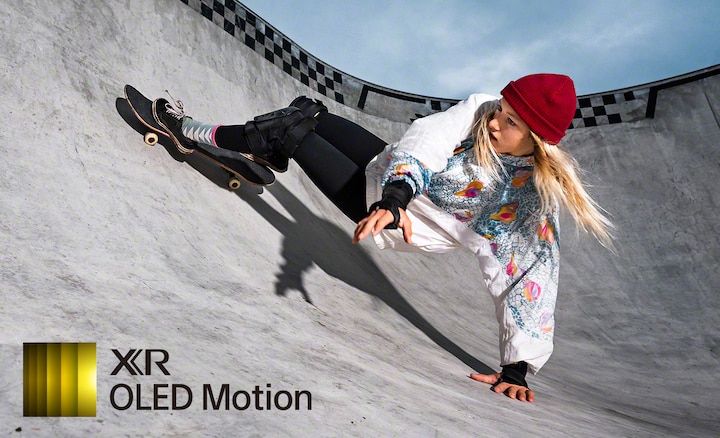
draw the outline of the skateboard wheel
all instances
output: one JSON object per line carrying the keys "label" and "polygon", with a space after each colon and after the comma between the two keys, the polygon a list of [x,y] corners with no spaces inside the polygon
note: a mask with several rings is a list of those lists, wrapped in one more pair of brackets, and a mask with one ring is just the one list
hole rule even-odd
{"label": "skateboard wheel", "polygon": [[159,140],[157,134],[152,132],[149,132],[144,135],[144,140],[146,144],[150,146],[154,146],[158,141]]}
{"label": "skateboard wheel", "polygon": [[231,190],[236,190],[241,186],[241,182],[238,178],[234,178],[234,177],[230,179],[228,183],[228,188]]}

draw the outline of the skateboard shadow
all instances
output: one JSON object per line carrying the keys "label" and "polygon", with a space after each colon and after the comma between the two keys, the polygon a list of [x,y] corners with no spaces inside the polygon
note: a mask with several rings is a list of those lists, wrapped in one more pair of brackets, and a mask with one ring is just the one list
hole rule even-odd
{"label": "skateboard shadow", "polygon": [[381,300],[421,331],[439,346],[479,373],[494,373],[493,369],[467,352],[440,332],[408,302],[392,284],[360,245],[353,245],[348,234],[337,226],[315,214],[281,184],[277,182],[266,188],[283,206],[293,216],[294,221],[279,213],[256,193],[242,187],[236,192],[240,198],[254,209],[284,236],[281,254],[284,260],[276,281],[275,290],[278,295],[285,296],[291,290],[298,290],[308,302],[313,303],[310,294],[303,283],[302,274],[315,265],[331,276],[347,284]]}

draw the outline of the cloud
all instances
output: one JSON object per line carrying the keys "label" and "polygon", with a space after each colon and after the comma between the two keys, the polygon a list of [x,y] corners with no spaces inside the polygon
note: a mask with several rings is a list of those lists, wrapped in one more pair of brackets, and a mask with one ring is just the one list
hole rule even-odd
{"label": "cloud", "polygon": [[436,76],[436,80],[440,87],[447,90],[457,98],[461,98],[475,92],[481,92],[498,95],[500,91],[509,81],[528,74],[543,71],[550,71],[538,67],[537,58],[549,48],[546,41],[535,41],[525,46],[515,42],[510,49],[506,51],[490,52],[479,48],[476,54],[466,55],[466,61],[463,65],[440,68]]}
{"label": "cloud", "polygon": [[[668,15],[655,11],[645,3],[637,4],[625,2],[621,5],[611,2],[585,2],[565,9],[562,2],[545,2],[543,7],[531,6],[521,12],[511,6],[508,14],[496,13],[496,25],[500,30],[486,38],[483,44],[473,46],[473,51],[465,54],[463,63],[437,67],[437,73],[433,78],[438,88],[448,90],[454,97],[461,98],[471,92],[487,92],[496,94],[511,80],[526,74],[541,72],[563,73],[575,78],[579,91],[602,91],[608,77],[616,78],[615,88],[619,88],[619,66],[632,66],[639,53],[645,53],[658,47],[657,41],[669,19]],[[623,14],[616,13],[622,5]]]}
{"label": "cloud", "polygon": [[454,0],[409,2],[397,0],[334,1],[306,0],[275,0],[271,2],[248,0],[246,4],[315,56],[344,72],[383,86],[409,92],[440,97],[463,98],[473,92],[497,93],[510,80],[532,72],[554,72],[567,74],[575,79],[578,92],[584,94],[631,86],[709,66],[720,62],[720,27],[710,18],[720,15],[720,2],[709,0],[694,0],[691,7],[679,7],[678,3],[671,0],[579,2],[569,0],[481,2],[477,0]]}

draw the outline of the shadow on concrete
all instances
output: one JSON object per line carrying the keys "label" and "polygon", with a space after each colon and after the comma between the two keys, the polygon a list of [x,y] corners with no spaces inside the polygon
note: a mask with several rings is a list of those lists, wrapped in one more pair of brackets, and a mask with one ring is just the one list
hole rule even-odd
{"label": "shadow on concrete", "polygon": [[[291,290],[298,290],[307,302],[312,303],[312,299],[302,280],[303,273],[315,265],[331,276],[384,302],[421,331],[439,346],[479,373],[494,373],[493,369],[472,356],[441,333],[406,301],[361,246],[352,244],[347,233],[332,223],[316,215],[311,211],[280,183],[276,183],[266,188],[296,220],[289,220],[273,208],[259,196],[263,191],[262,187],[244,183],[236,194],[253,208],[284,236],[282,254],[284,262],[281,266],[275,286],[276,294],[284,296]],[[227,189],[229,173],[211,162],[193,155],[180,155],[170,140],[161,137],[159,142],[174,159],[185,162],[219,187]],[[143,134],[147,131],[135,118],[124,99],[117,98],[116,108],[121,117],[138,133]]]}
{"label": "shadow on concrete", "polygon": [[276,293],[284,297],[290,289],[299,291],[308,302],[313,303],[309,292],[303,284],[302,275],[315,264],[327,274],[349,285],[381,300],[416,327],[439,346],[479,373],[493,373],[493,369],[471,355],[441,333],[417,311],[413,307],[392,284],[360,245],[353,245],[348,234],[337,226],[315,214],[279,182],[266,188],[283,206],[295,220],[286,218],[250,189],[241,188],[236,194],[253,208],[284,236],[282,250],[283,263],[275,285]]}

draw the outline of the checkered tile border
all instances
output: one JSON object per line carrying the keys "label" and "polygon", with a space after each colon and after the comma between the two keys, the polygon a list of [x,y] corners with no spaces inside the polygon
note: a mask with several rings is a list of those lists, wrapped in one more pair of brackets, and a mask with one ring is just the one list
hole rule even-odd
{"label": "checkered tile border", "polygon": [[602,125],[620,123],[637,119],[633,110],[638,104],[644,107],[647,101],[647,93],[639,91],[632,91],[586,96],[581,96],[578,100],[575,116],[569,128],[592,127]]}
{"label": "checkered tile border", "polygon": [[675,77],[640,86],[612,92],[579,97],[575,116],[570,127],[574,128],[589,127],[635,121],[641,119],[654,117],[658,94],[661,90],[678,86],[720,74],[720,64],[707,68]]}
{"label": "checkered tile border", "polygon": [[[340,103],[389,120],[408,122],[448,108],[457,103],[457,99],[444,99],[406,93],[371,84],[337,70],[309,54],[299,46],[236,0],[179,0],[190,7],[292,77],[321,94]],[[579,97],[575,116],[569,129],[629,122],[648,117],[653,117],[657,93],[661,89],[720,73],[720,66],[716,66],[701,71],[643,86],[617,91]]]}
{"label": "checkered tile border", "polygon": [[[193,9],[289,75],[321,94],[339,103],[353,107],[374,115],[396,121],[408,122],[435,112],[444,110],[458,102],[454,99],[441,99],[400,92],[368,83],[340,71],[316,58],[243,5],[235,0],[179,0],[183,3]],[[392,105],[387,106],[387,98],[394,101]]]}
{"label": "checkered tile border", "polygon": [[344,75],[309,54],[292,41],[241,4],[231,0],[180,0],[206,18],[222,28],[228,33],[262,56],[269,62],[280,68],[286,73],[324,95],[344,104],[345,100],[342,90]]}

